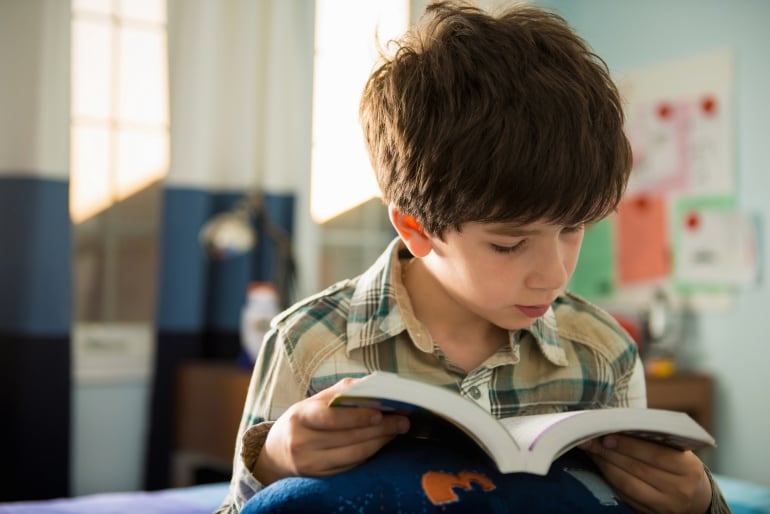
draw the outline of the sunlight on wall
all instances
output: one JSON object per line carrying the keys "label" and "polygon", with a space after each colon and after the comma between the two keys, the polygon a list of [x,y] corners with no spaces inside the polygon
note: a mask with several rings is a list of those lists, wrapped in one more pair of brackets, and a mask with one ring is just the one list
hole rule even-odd
{"label": "sunlight on wall", "polygon": [[159,179],[167,173],[169,161],[167,57],[166,46],[166,0],[72,0],[73,19],[72,36],[72,99],[70,215],[75,223],[79,223]]}
{"label": "sunlight on wall", "polygon": [[312,159],[311,168],[311,214],[314,221],[321,223],[380,194],[365,149],[358,117],[358,106],[362,90],[377,58],[376,34],[383,47],[390,40],[404,31],[408,24],[409,0],[316,0],[316,45],[314,83]]}

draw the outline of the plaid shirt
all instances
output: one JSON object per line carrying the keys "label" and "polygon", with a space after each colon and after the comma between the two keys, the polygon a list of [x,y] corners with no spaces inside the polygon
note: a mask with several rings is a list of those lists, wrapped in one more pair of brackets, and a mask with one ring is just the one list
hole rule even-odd
{"label": "plaid shirt", "polygon": [[560,296],[546,313],[529,328],[510,332],[509,343],[468,374],[446,359],[425,328],[415,317],[401,274],[403,266],[411,257],[399,239],[395,240],[369,270],[355,279],[343,281],[297,304],[274,319],[254,368],[239,432],[230,493],[218,512],[238,512],[253,494],[263,487],[251,473],[272,422],[292,405],[330,386],[345,377],[361,377],[375,370],[391,371],[407,377],[447,387],[476,402],[497,417],[615,406],[644,406],[646,402],[644,382],[635,344],[608,313],[571,294]]}

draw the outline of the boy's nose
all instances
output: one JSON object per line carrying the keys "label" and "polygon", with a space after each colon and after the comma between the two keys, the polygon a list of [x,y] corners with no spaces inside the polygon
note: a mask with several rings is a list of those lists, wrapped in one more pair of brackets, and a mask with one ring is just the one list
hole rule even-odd
{"label": "boy's nose", "polygon": [[540,255],[535,259],[527,281],[527,286],[534,289],[554,291],[559,290],[566,286],[569,276],[568,272],[566,268],[562,253],[558,247],[552,248]]}

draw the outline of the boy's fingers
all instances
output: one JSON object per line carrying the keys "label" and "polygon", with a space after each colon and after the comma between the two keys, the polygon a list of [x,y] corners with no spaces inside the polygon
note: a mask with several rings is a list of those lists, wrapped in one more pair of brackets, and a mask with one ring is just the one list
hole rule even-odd
{"label": "boy's fingers", "polygon": [[681,458],[685,455],[683,451],[667,447],[656,443],[627,436],[613,434],[592,440],[589,445],[580,446],[590,453],[599,455],[619,465],[636,462],[673,474],[681,474]]}
{"label": "boy's fingers", "polygon": [[636,477],[626,473],[612,464],[606,462],[602,462],[602,459],[597,457],[596,460],[607,482],[611,484],[613,489],[623,500],[627,504],[636,512],[643,514],[652,514],[666,511],[665,507],[667,504],[665,496],[659,491]]}
{"label": "boy's fingers", "polygon": [[[296,412],[301,424],[309,428],[320,430],[343,430],[382,425],[384,419],[393,416],[384,414],[378,409],[362,407],[330,407],[329,404],[336,395],[348,388],[360,379],[352,378],[344,378],[328,388],[321,391],[312,397],[306,400],[306,407]],[[402,416],[396,416],[397,420],[385,425],[386,432],[402,433],[408,430],[408,420]],[[402,429],[392,429],[392,423],[399,425]]]}
{"label": "boy's fingers", "polygon": [[387,443],[392,440],[392,436],[369,439],[356,444],[349,444],[335,448],[329,448],[318,453],[315,459],[310,459],[303,470],[303,474],[310,476],[325,476],[340,473],[349,469],[356,467],[369,458],[382,448]]}
{"label": "boy's fingers", "polygon": [[606,455],[601,453],[592,453],[591,458],[596,463],[605,479],[635,511],[642,513],[652,513],[672,511],[706,512],[711,499],[711,486],[705,474],[698,480],[683,473],[674,473],[643,464],[638,460],[623,455],[606,452]]}
{"label": "boy's fingers", "polygon": [[384,414],[376,409],[361,407],[329,407],[325,402],[318,402],[302,413],[303,418],[302,423],[309,428],[326,431],[352,431],[368,429],[370,433],[392,434],[405,433],[409,427],[409,420],[404,416],[389,414]]}
{"label": "boy's fingers", "polygon": [[323,443],[323,447],[328,449],[335,448],[340,448],[383,439],[389,440],[396,436],[407,432],[409,428],[409,419],[403,416],[393,415],[387,415],[382,418],[382,423],[375,425],[370,425],[342,430],[330,431],[325,434]]}

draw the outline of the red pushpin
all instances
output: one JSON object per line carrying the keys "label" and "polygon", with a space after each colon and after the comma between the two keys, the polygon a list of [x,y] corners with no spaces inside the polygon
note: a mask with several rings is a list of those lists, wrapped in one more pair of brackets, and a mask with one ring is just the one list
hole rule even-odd
{"label": "red pushpin", "polygon": [[693,211],[688,213],[685,220],[685,223],[688,229],[695,230],[699,227],[701,222],[700,217],[698,213]]}
{"label": "red pushpin", "polygon": [[701,101],[700,107],[704,115],[711,116],[716,114],[717,108],[717,103],[716,99],[712,96],[705,96]]}
{"label": "red pushpin", "polygon": [[667,103],[661,103],[658,107],[658,115],[661,119],[666,120],[670,118],[672,114],[672,107]]}

